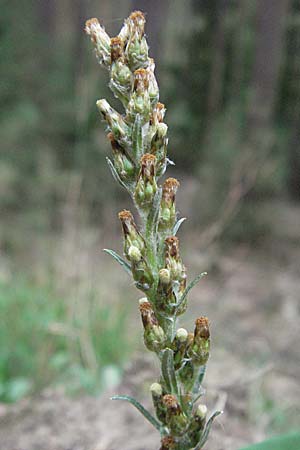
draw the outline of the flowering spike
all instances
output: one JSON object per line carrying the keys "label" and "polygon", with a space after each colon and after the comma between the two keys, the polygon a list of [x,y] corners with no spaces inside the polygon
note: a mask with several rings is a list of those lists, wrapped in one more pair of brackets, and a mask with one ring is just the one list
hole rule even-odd
{"label": "flowering spike", "polygon": [[189,333],[185,328],[177,328],[178,316],[184,312],[187,306],[187,297],[190,290],[201,278],[203,273],[186,285],[186,270],[180,255],[179,240],[175,235],[183,219],[176,220],[176,194],[180,183],[174,178],[167,178],[160,187],[157,180],[165,173],[167,166],[168,125],[164,122],[166,110],[165,105],[159,101],[159,90],[155,74],[155,62],[148,55],[148,46],[145,34],[145,15],[139,11],[134,11],[125,21],[118,36],[110,38],[97,19],[87,20],[85,30],[94,45],[97,58],[109,71],[109,86],[116,98],[120,100],[125,110],[122,114],[111,107],[105,98],[97,101],[97,106],[108,127],[108,139],[111,145],[113,161],[108,162],[114,177],[129,193],[134,201],[141,226],[137,226],[130,211],[124,210],[119,213],[124,239],[124,259],[111,249],[107,251],[131,274],[136,286],[146,295],[138,301],[144,332],[144,342],[147,349],[156,353],[160,361],[161,369],[159,380],[151,385],[150,389],[157,420],[133,398],[126,396],[117,396],[113,398],[130,401],[162,435],[160,450],[188,450],[202,447],[207,438],[212,419],[206,422],[207,410],[205,405],[194,406],[202,393],[201,385],[210,351],[210,334],[208,318],[202,316],[196,319],[194,333]]}

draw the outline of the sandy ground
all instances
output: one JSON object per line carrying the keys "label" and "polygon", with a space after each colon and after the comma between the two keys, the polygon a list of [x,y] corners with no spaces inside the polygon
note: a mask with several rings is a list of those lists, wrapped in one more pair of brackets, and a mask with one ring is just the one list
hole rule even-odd
{"label": "sandy ground", "polygon": [[[202,260],[196,248],[186,254],[188,267],[208,269],[210,275],[195,288],[190,297],[190,307],[187,319],[180,324],[192,329],[194,317],[203,314],[210,316],[213,339],[212,355],[208,365],[206,380],[207,395],[204,399],[211,410],[218,404],[225,412],[215,423],[206,450],[238,450],[241,446],[261,440],[268,434],[300,427],[299,387],[300,371],[299,321],[300,317],[299,295],[300,289],[300,248],[297,241],[281,244],[268,243],[264,248],[250,248],[246,246],[238,246],[215,257],[219,252],[212,252],[209,259],[206,254]],[[26,399],[14,405],[0,405],[0,450],[120,450],[151,450],[159,448],[159,436],[131,405],[108,400],[112,393],[135,395],[145,406],[149,404],[148,387],[155,379],[158,372],[154,357],[139,353],[125,372],[121,385],[114,388],[114,392],[105,392],[98,398],[89,397],[69,398],[62,392],[48,389],[33,399]]]}

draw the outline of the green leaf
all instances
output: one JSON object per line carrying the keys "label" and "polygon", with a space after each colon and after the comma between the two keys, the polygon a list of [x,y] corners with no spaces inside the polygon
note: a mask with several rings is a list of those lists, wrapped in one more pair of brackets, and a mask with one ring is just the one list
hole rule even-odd
{"label": "green leaf", "polygon": [[125,260],[118,254],[114,251],[110,249],[103,249],[104,252],[112,256],[124,269],[129,275],[132,275],[131,267],[129,263]]}
{"label": "green leaf", "polygon": [[124,395],[116,395],[112,397],[111,396],[111,400],[123,400],[127,401],[132,404],[135,408],[137,408],[146,419],[159,431],[161,430],[161,424],[152,416],[150,412],[145,409],[137,400],[130,396]]}
{"label": "green leaf", "polygon": [[136,114],[135,121],[133,125],[132,134],[132,146],[133,154],[137,162],[139,162],[141,157],[143,154],[143,141],[142,126],[142,122],[140,114]]}
{"label": "green leaf", "polygon": [[122,181],[114,166],[114,165],[111,160],[107,157],[106,156],[106,160],[111,172],[113,177],[124,189],[130,193],[129,189],[126,184]]}
{"label": "green leaf", "polygon": [[265,441],[257,444],[252,445],[240,450],[300,450],[300,433],[295,433],[287,435],[281,436],[271,439]]}
{"label": "green leaf", "polygon": [[193,389],[193,393],[194,395],[198,394],[202,382],[205,374],[206,368],[205,364],[204,366],[200,366],[198,376],[195,382]]}
{"label": "green leaf", "polygon": [[201,450],[208,438],[209,433],[213,422],[216,417],[223,413],[223,411],[216,411],[209,419],[206,424],[204,431],[198,444],[195,448],[194,450]]}
{"label": "green leaf", "polygon": [[195,277],[195,279],[189,283],[182,295],[182,296],[178,304],[177,305],[177,311],[186,298],[189,292],[203,277],[207,275],[207,272],[202,272],[202,273]]}
{"label": "green leaf", "polygon": [[184,216],[183,218],[179,219],[174,226],[173,230],[173,234],[175,237],[179,229],[182,224],[186,219]]}
{"label": "green leaf", "polygon": [[167,348],[163,350],[162,363],[162,374],[167,385],[168,390],[169,390],[174,394],[178,395],[178,388],[176,375],[174,367],[174,355],[173,350],[169,349],[171,348]]}
{"label": "green leaf", "polygon": [[153,200],[153,204],[148,216],[147,223],[147,234],[149,238],[151,235],[156,233],[158,224],[158,219],[160,208],[161,198],[162,194],[162,190],[158,189],[155,195]]}

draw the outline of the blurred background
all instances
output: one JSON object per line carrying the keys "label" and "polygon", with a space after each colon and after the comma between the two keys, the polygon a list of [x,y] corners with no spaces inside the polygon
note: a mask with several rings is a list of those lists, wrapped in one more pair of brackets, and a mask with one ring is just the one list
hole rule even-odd
{"label": "blurred background", "polygon": [[[137,356],[143,348],[137,302],[139,295],[126,276],[102,250],[106,246],[122,253],[121,232],[116,213],[131,204],[111,177],[104,158],[110,151],[95,103],[97,99],[105,97],[116,107],[120,108],[107,87],[107,73],[98,65],[83,29],[86,18],[99,17],[111,36],[117,34],[130,11],[139,9],[146,13],[150,55],[155,57],[162,102],[166,104],[170,138],[169,157],[177,163],[167,173],[179,178],[181,185],[177,203],[180,215],[189,218],[180,231],[182,253],[191,276],[206,269],[210,275],[192,292],[189,312],[182,325],[191,328],[196,315],[207,314],[212,322],[213,350],[207,382],[220,400],[227,398],[225,428],[219,427],[220,436],[228,436],[228,450],[269,435],[292,430],[299,426],[299,382],[300,202],[300,5],[299,0],[7,0],[1,2],[0,35],[1,97],[0,210],[0,417],[6,418],[0,428],[7,450],[9,439],[24,439],[26,427],[16,430],[16,416],[22,424],[23,408],[30,407],[35,415],[34,402],[48,402],[53,412],[63,397],[66,411],[78,398],[82,407],[78,412],[81,422],[93,406],[88,396],[101,394],[126,379],[129,361],[135,361],[137,373],[147,363]],[[86,428],[87,441],[91,439],[90,418]],[[150,361],[150,381],[156,375]]]}

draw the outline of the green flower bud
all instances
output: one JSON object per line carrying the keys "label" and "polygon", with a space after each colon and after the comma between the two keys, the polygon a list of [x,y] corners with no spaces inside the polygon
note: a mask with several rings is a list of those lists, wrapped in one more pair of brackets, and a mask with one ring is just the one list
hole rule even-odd
{"label": "green flower bud", "polygon": [[141,255],[145,254],[144,253],[145,247],[144,239],[139,232],[135,223],[132,215],[130,211],[123,210],[118,215],[122,225],[124,237],[124,253],[127,258],[130,259],[129,254],[129,248],[133,246],[139,250]]}
{"label": "green flower bud", "polygon": [[179,182],[174,178],[168,178],[163,185],[161,205],[160,218],[159,226],[159,230],[172,230],[175,224],[176,219],[175,198],[177,190],[179,186]]}
{"label": "green flower bud", "polygon": [[146,67],[148,64],[148,46],[146,40],[144,36],[144,32],[145,18],[142,12],[138,11],[134,11],[129,17],[126,21],[127,28],[122,29],[120,33],[122,37],[126,36],[127,43],[125,52],[128,63],[131,70],[133,71],[141,67]]}
{"label": "green flower bud", "polygon": [[120,141],[120,143],[125,142],[128,138],[129,131],[128,127],[125,123],[123,117],[118,112],[113,109],[105,99],[101,99],[96,102],[96,104],[103,117],[106,121],[116,140]]}
{"label": "green flower bud", "polygon": [[[160,214],[160,220],[162,224],[167,223],[169,223],[171,219],[171,212],[169,208],[165,207],[166,208],[161,209]],[[163,225],[160,225],[160,230],[162,226]]]}
{"label": "green flower bud", "polygon": [[189,350],[189,355],[192,359],[194,363],[200,366],[205,365],[208,361],[210,350],[210,339],[209,322],[207,318],[202,316],[195,320],[195,325],[194,336],[193,341]]}
{"label": "green flower bud", "polygon": [[129,98],[132,86],[132,74],[129,68],[125,63],[124,52],[124,41],[120,37],[116,37],[111,39],[111,59],[112,63],[111,68],[111,76],[109,85],[115,96],[121,100],[125,106],[128,104]]}
{"label": "green flower bud", "polygon": [[166,423],[168,427],[171,431],[174,436],[179,436],[183,433],[187,426],[188,422],[187,418],[183,412],[175,396],[170,394],[168,394],[163,397],[163,402],[166,408]]}
{"label": "green flower bud", "polygon": [[108,35],[105,31],[104,27],[101,26],[97,18],[93,18],[86,21],[85,30],[86,34],[90,35],[92,41],[95,47],[95,52],[100,64],[107,66],[109,66],[111,62],[110,51],[110,39]]}
{"label": "green flower bud", "polygon": [[162,123],[158,123],[158,124],[151,127],[150,132],[152,137],[150,143],[151,153],[155,155],[157,159],[157,175],[160,176],[165,172],[166,168],[166,161],[167,148],[168,140],[166,136],[167,132],[167,128],[166,124]]}
{"label": "green flower bud", "polygon": [[179,328],[176,333],[172,346],[174,350],[174,362],[175,370],[178,370],[183,364],[183,360],[185,356],[188,343],[188,334],[187,330],[183,328]]}
{"label": "green flower bud", "polygon": [[187,342],[188,337],[188,333],[186,329],[182,328],[179,328],[176,333],[176,338],[180,343],[184,343]]}
{"label": "green flower bud", "polygon": [[144,258],[142,258],[139,262],[131,261],[132,267],[131,266],[133,277],[134,279],[138,288],[145,292],[149,291],[150,288],[153,282],[153,276],[151,270],[148,265]]}
{"label": "green flower bud", "polygon": [[150,303],[151,302],[142,302],[139,307],[144,328],[144,341],[146,346],[149,350],[157,352],[163,348],[165,344],[165,334],[163,330],[159,325],[157,319]]}
{"label": "green flower bud", "polygon": [[146,201],[151,201],[153,197],[154,191],[153,187],[152,185],[148,183],[145,188],[144,193],[144,197]]}
{"label": "green flower bud", "polygon": [[157,137],[160,139],[164,138],[166,135],[168,131],[168,126],[164,123],[159,123],[157,126]]}
{"label": "green flower bud", "polygon": [[165,255],[165,265],[170,271],[171,279],[178,282],[180,286],[180,292],[183,292],[186,286],[186,271],[184,266],[182,263],[179,252],[179,239],[175,236],[170,236],[165,241],[166,250]]}
{"label": "green flower bud", "polygon": [[141,167],[135,192],[135,199],[138,205],[143,208],[146,208],[152,205],[153,199],[155,194],[157,190],[157,186],[155,176],[155,167],[156,159],[154,155],[148,154],[144,154],[141,159]]}
{"label": "green flower bud", "polygon": [[196,416],[203,420],[204,419],[206,418],[207,412],[207,406],[203,404],[199,404],[195,413]]}
{"label": "green flower bud", "polygon": [[161,397],[163,392],[161,384],[154,382],[156,383],[154,383],[150,386],[150,390],[153,396],[154,395],[156,397]]}
{"label": "green flower bud", "polygon": [[199,404],[193,416],[189,426],[187,434],[189,438],[191,441],[192,446],[195,446],[198,442],[204,429],[206,421],[207,409],[206,405],[202,404]]}
{"label": "green flower bud", "polygon": [[132,245],[132,246],[129,247],[128,252],[128,257],[131,262],[135,262],[136,263],[140,261],[141,259],[141,253],[138,247]]}
{"label": "green flower bud", "polygon": [[168,315],[172,315],[174,312],[176,298],[175,297],[172,288],[172,281],[171,277],[170,270],[165,268],[159,270],[159,281],[156,300],[156,303],[158,310]]}
{"label": "green flower bud", "polygon": [[171,281],[170,272],[169,270],[164,268],[159,271],[159,281],[164,285],[168,285],[170,282]]}
{"label": "green flower bud", "polygon": [[164,423],[165,422],[166,414],[166,409],[163,403],[163,390],[161,384],[157,383],[153,383],[150,388],[150,391],[152,395],[153,404],[155,409],[156,415],[159,420]]}
{"label": "green flower bud", "polygon": [[133,180],[136,172],[136,168],[134,163],[131,157],[125,149],[116,141],[112,132],[110,132],[107,136],[111,143],[112,151],[113,156],[114,166],[119,175],[122,180],[127,181]]}
{"label": "green flower bud", "polygon": [[135,69],[146,67],[148,63],[148,45],[145,38],[140,39],[142,40],[135,39],[129,42],[126,49],[126,54],[128,61],[129,66],[132,71],[137,70]]}
{"label": "green flower bud", "polygon": [[145,259],[145,243],[143,238],[137,229],[136,225],[130,212],[126,210],[124,210],[119,213],[119,217],[121,221],[124,235],[124,254],[131,263],[132,274],[138,288],[144,291],[148,291],[152,285],[153,279],[152,272]]}
{"label": "green flower bud", "polygon": [[140,115],[144,123],[149,122],[151,109],[151,105],[149,91],[149,87],[150,73],[148,69],[139,68],[134,73],[134,82],[133,89],[134,89],[127,107],[127,115],[132,121],[138,113]]}

